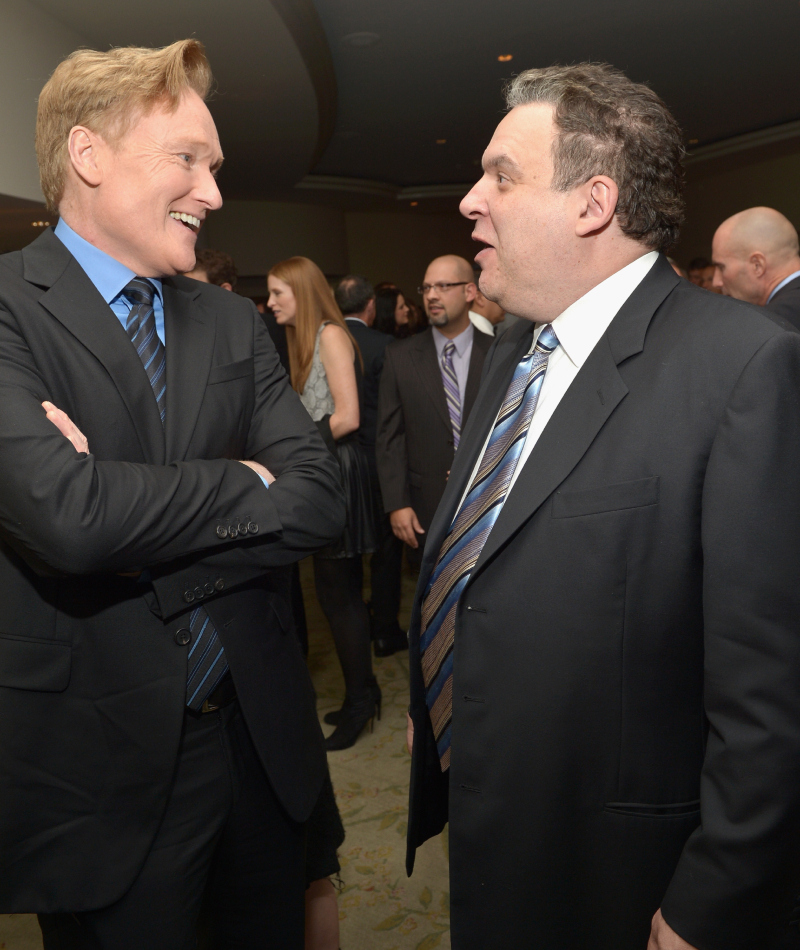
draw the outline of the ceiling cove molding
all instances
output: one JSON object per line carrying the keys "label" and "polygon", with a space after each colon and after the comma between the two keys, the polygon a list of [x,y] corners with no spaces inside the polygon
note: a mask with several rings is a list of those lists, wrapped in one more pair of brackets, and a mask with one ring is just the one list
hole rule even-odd
{"label": "ceiling cove molding", "polygon": [[329,143],[335,128],[338,104],[338,87],[332,57],[323,26],[311,0],[271,0],[271,5],[281,18],[294,40],[307,69],[316,96],[318,108],[318,132],[316,146],[309,165],[311,169],[319,162]]}
{"label": "ceiling cove molding", "polygon": [[421,200],[432,198],[442,198],[463,197],[472,187],[471,183],[463,183],[402,187],[388,183],[362,179],[321,175],[307,175],[294,187],[305,190],[316,190],[353,193],[388,198],[394,198],[400,201]]}
{"label": "ceiling cove molding", "polygon": [[793,140],[800,140],[800,120],[744,134],[694,149],[688,152],[684,161],[685,166],[690,166],[714,159],[744,152],[762,146]]}

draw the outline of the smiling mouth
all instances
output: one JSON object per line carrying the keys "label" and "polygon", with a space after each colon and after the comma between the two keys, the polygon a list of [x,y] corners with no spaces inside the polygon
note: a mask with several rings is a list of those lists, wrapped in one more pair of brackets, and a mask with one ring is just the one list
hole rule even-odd
{"label": "smiling mouth", "polygon": [[198,233],[201,226],[201,221],[196,216],[181,212],[170,212],[168,216],[181,223],[188,229],[194,233]]}

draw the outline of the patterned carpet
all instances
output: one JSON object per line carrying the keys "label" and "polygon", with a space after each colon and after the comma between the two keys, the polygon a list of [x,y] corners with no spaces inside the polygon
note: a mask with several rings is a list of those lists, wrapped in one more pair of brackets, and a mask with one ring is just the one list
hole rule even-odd
{"label": "patterned carpet", "polygon": [[[410,880],[405,873],[405,840],[410,759],[405,742],[408,695],[408,653],[404,652],[387,658],[374,660],[374,669],[383,693],[383,715],[372,733],[364,732],[352,749],[328,754],[331,774],[347,836],[340,852],[343,887],[339,898],[342,950],[443,950],[450,947],[448,862],[446,834],[428,842],[418,853],[414,875]],[[317,690],[320,715],[340,705],[345,690],[330,634],[313,595],[313,575],[308,561],[301,565],[310,641],[309,666]],[[399,621],[404,628],[408,626],[414,583],[410,575],[404,575],[403,604]],[[332,727],[322,726],[328,734]]]}
{"label": "patterned carpet", "polygon": [[[447,835],[430,841],[418,852],[414,878],[408,879],[404,869],[409,763],[409,756],[405,749],[405,713],[408,703],[408,656],[403,653],[375,661],[375,672],[383,692],[383,712],[372,733],[366,730],[352,749],[329,754],[332,778],[347,834],[340,853],[343,886],[339,898],[342,950],[450,950]],[[309,667],[318,692],[320,716],[341,704],[344,688],[330,633],[313,594],[313,577],[310,560],[300,565],[308,618],[310,646]],[[27,915],[0,916],[0,950],[41,950],[41,939],[35,918]],[[405,575],[401,624],[407,627],[413,590],[413,579]]]}

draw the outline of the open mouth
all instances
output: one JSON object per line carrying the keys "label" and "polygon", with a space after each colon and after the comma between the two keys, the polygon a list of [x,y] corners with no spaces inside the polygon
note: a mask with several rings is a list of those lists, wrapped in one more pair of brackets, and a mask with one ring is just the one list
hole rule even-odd
{"label": "open mouth", "polygon": [[196,217],[186,213],[173,211],[169,213],[170,217],[182,224],[188,229],[197,235],[201,226],[201,221]]}

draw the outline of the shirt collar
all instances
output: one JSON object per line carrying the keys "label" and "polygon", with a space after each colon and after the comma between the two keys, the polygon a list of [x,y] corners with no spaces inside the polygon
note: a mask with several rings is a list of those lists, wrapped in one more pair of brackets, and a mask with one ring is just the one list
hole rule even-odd
{"label": "shirt collar", "polygon": [[772,290],[768,298],[767,303],[771,302],[774,296],[789,283],[798,277],[800,277],[800,270],[798,270],[786,277]]}
{"label": "shirt collar", "polygon": [[[651,269],[658,257],[658,252],[652,251],[645,254],[601,282],[572,304],[552,321],[552,327],[565,354],[576,367],[580,369],[622,306]],[[541,325],[534,338],[541,330]]]}
{"label": "shirt collar", "polygon": [[[55,234],[70,252],[95,286],[108,305],[118,297],[130,281],[137,276],[134,272],[80,236],[61,218],[56,225]],[[161,280],[154,278],[147,278],[154,286],[159,299],[163,299]]]}
{"label": "shirt collar", "polygon": [[[459,358],[463,358],[468,347],[472,343],[473,335],[473,327],[471,322],[468,322],[467,327],[462,332],[452,339],[452,341],[455,345],[456,353]],[[451,340],[443,334],[435,327],[432,326],[434,342],[436,347],[438,357],[441,358],[445,345]]]}

